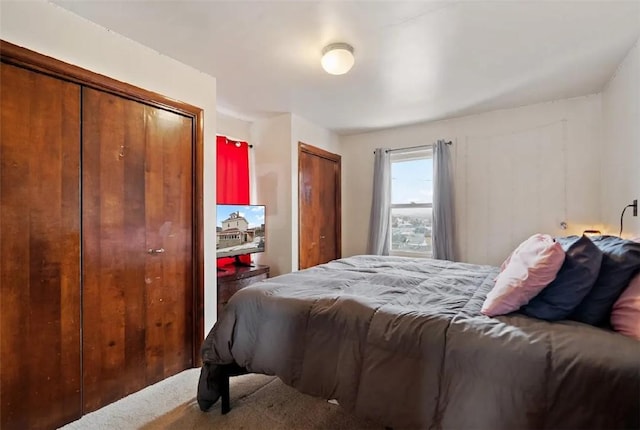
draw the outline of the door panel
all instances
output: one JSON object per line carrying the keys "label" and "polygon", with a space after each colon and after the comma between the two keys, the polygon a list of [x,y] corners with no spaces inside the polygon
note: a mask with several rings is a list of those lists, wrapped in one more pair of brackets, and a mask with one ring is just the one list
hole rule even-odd
{"label": "door panel", "polygon": [[83,349],[84,407],[87,413],[191,366],[193,293],[192,266],[192,128],[191,119],[137,102],[103,92],[85,88],[83,92],[83,176],[84,312]]}
{"label": "door panel", "polygon": [[0,98],[1,108],[0,149],[0,235],[1,239],[0,312],[1,316],[0,339],[1,428],[53,428],[81,417],[80,334],[80,222],[79,218],[80,86],[3,63],[0,67]]}
{"label": "door panel", "polygon": [[327,262],[340,257],[340,156],[305,144],[300,144],[299,155],[299,268],[303,269]]}
{"label": "door panel", "polygon": [[319,157],[315,157],[319,159],[319,176],[317,181],[320,185],[319,202],[323,218],[320,224],[320,248],[318,265],[338,258],[339,254],[339,250],[337,249],[336,226],[338,222],[335,209],[337,200],[336,189],[337,165],[334,161]]}
{"label": "door panel", "polygon": [[145,313],[144,162],[144,106],[121,98],[85,88],[83,92],[83,295],[83,357],[84,413],[90,412],[144,386],[144,369],[141,373],[137,368],[144,360]]}
{"label": "door panel", "polygon": [[146,255],[147,279],[147,367],[146,372],[147,383],[155,383],[192,365],[192,305],[193,301],[192,276],[192,155],[190,150],[192,137],[191,119],[151,107],[146,107],[147,124],[146,136],[147,140],[145,190],[146,218],[146,249],[164,251]]}
{"label": "door panel", "polygon": [[299,179],[299,204],[300,210],[299,233],[299,268],[302,269],[317,265],[320,258],[320,246],[319,242],[322,224],[321,214],[320,195],[315,180],[320,174],[320,157],[314,156],[305,152],[301,152],[299,159],[300,178]]}

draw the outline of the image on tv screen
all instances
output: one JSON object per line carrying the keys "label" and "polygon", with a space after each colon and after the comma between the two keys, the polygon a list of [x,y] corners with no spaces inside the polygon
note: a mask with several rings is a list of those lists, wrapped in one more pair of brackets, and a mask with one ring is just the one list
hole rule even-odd
{"label": "image on tv screen", "polygon": [[217,257],[227,257],[259,252],[263,252],[265,248],[265,205],[229,205],[217,204],[216,240],[216,250]]}

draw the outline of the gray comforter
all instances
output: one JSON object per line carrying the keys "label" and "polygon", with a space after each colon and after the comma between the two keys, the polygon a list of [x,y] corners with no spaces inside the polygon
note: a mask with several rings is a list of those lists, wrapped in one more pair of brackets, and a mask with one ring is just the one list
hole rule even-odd
{"label": "gray comforter", "polygon": [[234,363],[252,372],[274,375],[301,392],[339,401],[340,405],[356,414],[396,428],[505,429],[590,428],[640,428],[640,343],[616,333],[574,322],[549,323],[516,314],[494,318],[481,315],[479,310],[499,271],[496,267],[397,257],[356,256],[270,279],[235,293],[202,346],[203,368],[197,395],[201,409],[208,409],[220,395],[212,377],[216,365]]}

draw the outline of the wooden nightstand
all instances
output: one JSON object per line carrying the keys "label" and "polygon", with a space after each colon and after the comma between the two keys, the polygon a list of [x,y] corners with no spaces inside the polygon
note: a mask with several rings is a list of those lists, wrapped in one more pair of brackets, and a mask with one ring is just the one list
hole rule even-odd
{"label": "wooden nightstand", "polygon": [[255,265],[251,267],[242,267],[231,265],[221,267],[226,270],[217,272],[217,304],[218,316],[233,294],[239,290],[261,280],[268,278],[269,274],[269,266],[263,265]]}

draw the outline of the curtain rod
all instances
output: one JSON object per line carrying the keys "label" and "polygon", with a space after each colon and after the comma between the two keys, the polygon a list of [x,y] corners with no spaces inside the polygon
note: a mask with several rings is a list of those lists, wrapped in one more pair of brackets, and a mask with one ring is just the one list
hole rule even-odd
{"label": "curtain rod", "polygon": [[[386,153],[402,151],[407,151],[417,149],[428,149],[432,148],[432,145],[419,145],[417,146],[402,148],[390,149],[385,151]],[[449,142],[443,142],[448,145],[452,145],[452,141],[447,141]],[[375,149],[373,152],[375,153]]]}
{"label": "curtain rod", "polygon": [[253,145],[241,140],[227,138],[229,137],[222,135],[215,135],[218,136],[225,138],[225,143],[230,143],[235,144],[239,147],[241,143],[243,142],[247,143],[248,148],[253,148]]}

